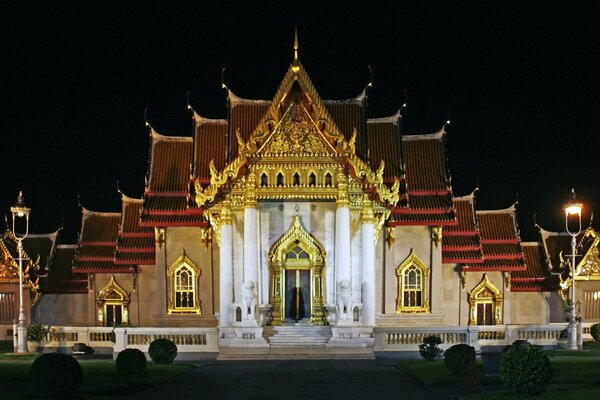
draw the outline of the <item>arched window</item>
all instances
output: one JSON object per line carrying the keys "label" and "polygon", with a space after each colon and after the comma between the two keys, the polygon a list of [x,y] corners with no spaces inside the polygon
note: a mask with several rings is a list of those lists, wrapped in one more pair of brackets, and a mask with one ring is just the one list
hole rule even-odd
{"label": "arched window", "polygon": [[279,187],[284,185],[284,178],[282,173],[280,171],[277,176],[277,186]]}
{"label": "arched window", "polygon": [[261,177],[261,181],[260,185],[261,187],[265,187],[268,186],[268,178],[266,173],[262,173]]}
{"label": "arched window", "polygon": [[429,269],[416,255],[413,248],[408,257],[396,268],[396,272],[398,283],[398,293],[396,301],[396,313],[421,313],[430,311],[428,289]]}
{"label": "arched window", "polygon": [[310,187],[314,187],[316,184],[316,177],[314,173],[312,171],[309,176],[309,185]]}
{"label": "arched window", "polygon": [[469,322],[470,325],[496,325],[502,323],[502,307],[503,299],[502,292],[493,285],[489,280],[486,273],[480,282],[469,294],[470,317]]}
{"label": "arched window", "polygon": [[299,186],[300,184],[300,177],[298,173],[295,173],[293,177],[293,185],[295,186]]}
{"label": "arched window", "polygon": [[330,173],[328,171],[325,176],[325,186],[327,187],[331,187],[332,185],[332,178]]}
{"label": "arched window", "polygon": [[182,254],[171,266],[167,272],[168,283],[169,287],[168,314],[179,313],[192,313],[201,314],[201,309],[198,286],[201,273],[200,269],[185,255],[185,251],[182,250]]}

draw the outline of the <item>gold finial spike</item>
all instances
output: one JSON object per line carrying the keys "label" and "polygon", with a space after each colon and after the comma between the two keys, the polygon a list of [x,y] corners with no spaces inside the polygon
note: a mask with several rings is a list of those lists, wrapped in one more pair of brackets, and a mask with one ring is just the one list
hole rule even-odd
{"label": "gold finial spike", "polygon": [[299,46],[298,43],[298,39],[297,24],[295,28],[294,45],[294,57],[292,65],[292,70],[296,73],[299,71],[300,67],[300,63],[298,55],[298,50]]}

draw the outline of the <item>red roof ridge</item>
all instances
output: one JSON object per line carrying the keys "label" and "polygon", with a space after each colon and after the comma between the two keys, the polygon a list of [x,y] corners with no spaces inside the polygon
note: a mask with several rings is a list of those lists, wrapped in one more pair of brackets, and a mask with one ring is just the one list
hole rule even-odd
{"label": "red roof ridge", "polygon": [[441,140],[445,135],[446,134],[445,129],[445,124],[441,129],[436,132],[428,134],[422,134],[404,135],[402,136],[402,140],[410,141],[417,140]]}
{"label": "red roof ridge", "polygon": [[339,103],[337,104],[359,103],[363,102],[366,96],[366,89],[363,89],[359,94],[353,97],[345,99],[330,99],[326,100],[324,99],[321,101],[325,104],[334,104]]}
{"label": "red roof ridge", "polygon": [[130,197],[124,194],[124,193],[120,191],[122,203],[143,203],[143,198],[136,198]]}
{"label": "red roof ridge", "polygon": [[243,103],[250,104],[254,103],[255,104],[270,104],[272,100],[249,99],[243,98],[236,95],[235,95],[231,89],[227,88],[227,92],[229,100],[232,105],[237,104]]}
{"label": "red roof ridge", "polygon": [[476,191],[479,189],[475,188],[471,193],[461,196],[455,196],[454,199],[456,201],[468,201],[472,202],[474,200]]}
{"label": "red roof ridge", "polygon": [[81,206],[82,210],[82,213],[84,218],[93,215],[103,217],[115,217],[119,216],[120,218],[121,213],[119,212],[105,212],[93,211]]}
{"label": "red roof ridge", "polygon": [[57,244],[56,247],[57,251],[59,249],[75,249],[79,246],[76,244]]}
{"label": "red roof ridge", "polygon": [[367,119],[367,123],[392,123],[397,124],[398,122],[401,118],[402,117],[401,112],[402,108],[400,108],[393,114],[389,116],[385,117],[369,118]]}
{"label": "red roof ridge", "polygon": [[204,124],[223,124],[225,125],[229,122],[225,119],[217,119],[209,118],[202,116],[199,114],[190,106],[189,108],[193,111],[193,118],[195,122],[197,125]]}
{"label": "red roof ridge", "polygon": [[192,137],[190,136],[170,136],[164,135],[158,132],[150,125],[148,125],[150,129],[150,136],[151,134],[153,145],[157,142],[165,141],[182,142],[192,142]]}
{"label": "red roof ridge", "polygon": [[515,203],[510,206],[506,208],[502,209],[488,210],[476,210],[476,214],[495,214],[510,213],[514,214],[516,210],[516,204],[518,203]]}

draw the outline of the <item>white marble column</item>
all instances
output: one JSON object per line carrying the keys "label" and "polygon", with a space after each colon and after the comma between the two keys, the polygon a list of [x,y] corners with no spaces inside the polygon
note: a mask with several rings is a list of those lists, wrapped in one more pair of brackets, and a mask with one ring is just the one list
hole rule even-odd
{"label": "white marble column", "polygon": [[361,245],[362,255],[361,259],[362,265],[362,282],[361,286],[362,304],[362,323],[367,326],[375,326],[375,246],[374,235],[374,224],[375,220],[371,202],[365,201],[363,210],[361,216]]}
{"label": "white marble column", "polygon": [[350,258],[350,212],[348,207],[338,205],[336,210],[335,245],[335,259],[336,281],[338,282],[345,280],[351,281]]}
{"label": "white marble column", "polygon": [[[258,215],[256,207],[246,207],[244,211],[244,286],[248,291],[251,285],[256,297],[258,286],[258,237],[259,233],[257,227],[257,219]],[[252,310],[247,317],[247,319],[256,320],[255,310]],[[245,309],[243,313],[247,313]]]}
{"label": "white marble column", "polygon": [[231,308],[233,301],[233,239],[232,218],[230,206],[228,202],[224,202],[220,217],[220,234],[221,238],[220,247],[220,312],[219,327],[225,327],[230,325],[232,313]]}

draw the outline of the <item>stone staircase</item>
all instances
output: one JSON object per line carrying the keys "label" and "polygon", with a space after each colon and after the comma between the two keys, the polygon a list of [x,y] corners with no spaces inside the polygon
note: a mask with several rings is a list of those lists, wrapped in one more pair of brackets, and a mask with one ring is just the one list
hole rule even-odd
{"label": "stone staircase", "polygon": [[302,325],[298,324],[296,325],[289,325],[265,327],[263,335],[272,348],[288,348],[292,347],[311,348],[324,348],[326,344],[330,339],[332,335],[330,326],[320,326]]}
{"label": "stone staircase", "polygon": [[280,359],[374,359],[373,348],[340,347],[328,345],[332,336],[332,332],[330,326],[314,326],[307,324],[299,323],[289,325],[264,327],[263,336],[269,344],[268,348],[232,347],[221,347],[218,357],[219,360],[257,360]]}

